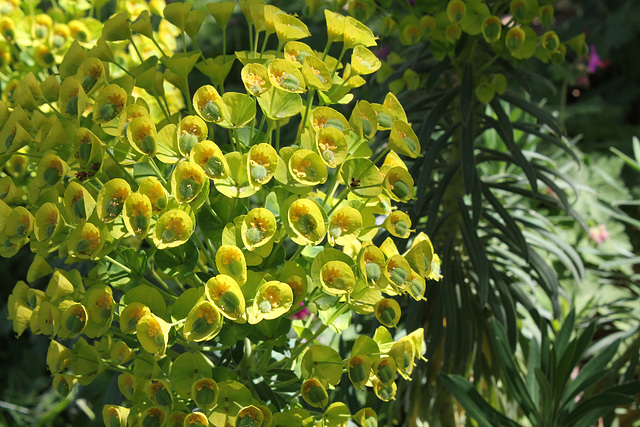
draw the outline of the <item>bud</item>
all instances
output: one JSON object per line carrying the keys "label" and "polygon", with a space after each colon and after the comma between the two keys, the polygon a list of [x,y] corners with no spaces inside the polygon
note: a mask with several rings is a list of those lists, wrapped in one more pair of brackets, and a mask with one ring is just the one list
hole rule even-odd
{"label": "bud", "polygon": [[318,379],[314,378],[310,378],[303,383],[301,391],[302,396],[305,401],[310,405],[314,407],[322,408],[326,406],[328,402],[328,395],[326,390],[322,383]]}
{"label": "bud", "polygon": [[524,42],[526,37],[525,32],[522,28],[518,27],[512,27],[508,32],[506,36],[506,46],[508,50],[512,53],[520,47]]}
{"label": "bud", "polygon": [[543,27],[547,28],[552,24],[554,13],[554,9],[552,5],[547,5],[540,7],[538,14],[542,25]]}
{"label": "bud", "polygon": [[497,16],[489,16],[483,21],[482,26],[482,33],[485,39],[488,43],[492,43],[500,39],[502,24],[500,20]]}
{"label": "bud", "polygon": [[447,10],[446,8],[448,20],[452,23],[458,23],[464,18],[466,11],[466,7],[464,3],[460,0],[451,0],[447,5]]}

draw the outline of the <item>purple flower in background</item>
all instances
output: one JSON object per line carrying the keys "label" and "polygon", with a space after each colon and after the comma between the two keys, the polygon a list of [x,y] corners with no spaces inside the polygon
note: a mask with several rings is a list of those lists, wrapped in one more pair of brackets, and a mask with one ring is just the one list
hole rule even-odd
{"label": "purple flower in background", "polygon": [[607,68],[609,64],[609,60],[603,61],[597,52],[595,45],[590,45],[590,52],[588,58],[588,70],[589,74],[594,74],[598,68],[603,68],[601,69]]}
{"label": "purple flower in background", "polygon": [[[291,318],[295,320],[298,319],[302,320],[306,318],[311,314],[308,308],[305,307],[305,308],[296,313],[291,315]],[[300,303],[301,306],[305,304],[304,303]]]}

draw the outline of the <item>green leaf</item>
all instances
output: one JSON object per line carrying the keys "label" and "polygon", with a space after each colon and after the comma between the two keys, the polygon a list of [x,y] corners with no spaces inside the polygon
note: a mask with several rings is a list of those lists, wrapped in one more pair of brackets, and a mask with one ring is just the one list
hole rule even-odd
{"label": "green leaf", "polygon": [[[602,392],[594,396],[580,401],[578,405],[569,413],[561,417],[559,421],[561,425],[573,426],[584,425],[591,425],[599,418],[615,407],[632,404],[637,400],[633,397],[622,393],[606,392]],[[590,415],[593,421],[587,421],[583,419]],[[599,410],[597,414],[590,413],[595,410]]]}
{"label": "green leaf", "polygon": [[166,310],[166,304],[162,296],[158,290],[150,286],[142,284],[135,287],[125,293],[122,298],[121,303],[126,305],[133,302],[137,302],[147,305],[152,312],[158,316],[163,316]]}
{"label": "green leaf", "polygon": [[472,115],[473,97],[474,84],[473,77],[473,67],[469,64],[464,71],[460,88],[460,108],[463,127],[465,126],[469,126]]}
{"label": "green leaf", "polygon": [[418,141],[425,141],[430,138],[437,124],[444,112],[451,103],[458,93],[457,87],[455,87],[441,97],[437,104],[431,110],[421,125],[418,134]]}
{"label": "green leaf", "polygon": [[480,303],[485,304],[487,300],[487,296],[489,291],[489,276],[488,267],[489,261],[484,250],[484,246],[478,237],[477,230],[473,225],[468,213],[468,208],[461,199],[458,199],[458,205],[461,219],[460,226],[460,230],[465,244],[465,248],[468,253],[475,270],[478,276],[479,293]]}
{"label": "green leaf", "polygon": [[475,389],[472,384],[462,377],[456,375],[440,373],[439,377],[448,389],[466,410],[470,416],[476,420],[481,427],[492,427],[501,426],[516,427],[520,425],[500,413],[485,401],[479,393]]}
{"label": "green leaf", "polygon": [[473,117],[470,116],[466,124],[462,124],[461,147],[461,155],[462,171],[465,193],[468,194],[472,191],[473,186],[477,173],[474,155],[474,141],[475,133],[474,135]]}
{"label": "green leaf", "polygon": [[171,371],[169,375],[169,379],[176,392],[183,398],[187,399],[191,398],[191,387],[194,382],[201,378],[211,378],[211,368],[210,363],[202,353],[198,352],[180,354],[171,365]]}
{"label": "green leaf", "polygon": [[270,89],[258,98],[258,102],[262,110],[269,119],[276,120],[291,117],[300,113],[303,107],[302,99],[298,93],[291,93],[271,87]]}
{"label": "green leaf", "polygon": [[549,113],[530,101],[523,98],[510,91],[506,91],[503,95],[499,95],[500,98],[512,105],[534,116],[536,119],[550,127],[556,134],[561,135],[565,134],[564,130],[558,120]]}
{"label": "green leaf", "polygon": [[227,107],[229,114],[228,120],[234,128],[240,128],[248,124],[256,115],[256,106],[255,101],[251,96],[242,93],[226,92],[222,97],[223,101]]}

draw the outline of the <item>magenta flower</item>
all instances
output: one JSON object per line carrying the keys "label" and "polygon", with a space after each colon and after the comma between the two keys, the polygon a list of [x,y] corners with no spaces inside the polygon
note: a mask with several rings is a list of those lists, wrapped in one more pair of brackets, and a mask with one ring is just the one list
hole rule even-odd
{"label": "magenta flower", "polygon": [[593,240],[599,245],[605,241],[609,240],[610,236],[606,228],[606,224],[600,224],[595,227],[591,227],[589,231],[589,237]]}
{"label": "magenta flower", "polygon": [[597,71],[598,67],[603,69],[607,68],[609,64],[609,60],[603,61],[597,52],[595,45],[590,45],[590,52],[588,56],[588,70],[589,74],[593,74]]}
{"label": "magenta flower", "polygon": [[[301,310],[291,315],[291,319],[296,320],[303,320],[308,317],[311,313],[307,307],[306,307]],[[301,306],[305,305],[301,301],[300,306]]]}

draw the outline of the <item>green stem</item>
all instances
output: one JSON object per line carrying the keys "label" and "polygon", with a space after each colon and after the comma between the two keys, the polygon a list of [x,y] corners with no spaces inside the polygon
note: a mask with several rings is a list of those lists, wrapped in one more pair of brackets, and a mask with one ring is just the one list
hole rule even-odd
{"label": "green stem", "polygon": [[223,48],[223,63],[227,62],[226,61],[227,42],[226,31],[226,24],[222,29]]}
{"label": "green stem", "polygon": [[115,65],[128,75],[133,78],[135,78],[128,70],[121,65],[115,61],[112,63]]}
{"label": "green stem", "polygon": [[[216,264],[204,243],[200,237],[197,233],[193,233],[194,238],[196,239],[197,243],[200,248],[204,253],[207,260],[211,266],[215,266]],[[203,271],[207,273],[208,270]]]}
{"label": "green stem", "polygon": [[315,89],[311,89],[309,92],[306,105],[305,108],[305,113],[304,113],[302,122],[298,132],[298,137],[297,135],[296,141],[299,141],[301,134],[303,130],[306,125],[310,110],[315,93]]}
{"label": "green stem", "polygon": [[265,35],[262,46],[260,54],[259,58],[260,57],[261,59],[263,55],[266,48],[267,42],[270,35],[269,33],[265,33]]}
{"label": "green stem", "polygon": [[341,202],[341,201],[345,199],[349,192],[349,186],[346,186],[342,191],[338,197],[337,201],[327,214],[327,217],[330,217],[331,215]]}
{"label": "green stem", "polygon": [[137,185],[136,182],[134,178],[126,169],[115,157],[113,153],[112,153],[110,149],[105,150],[109,156],[125,175],[130,181],[131,185]]}
{"label": "green stem", "polygon": [[155,99],[158,104],[168,123],[171,123],[170,115],[168,113],[162,103],[160,99],[157,95],[154,95]]}
{"label": "green stem", "polygon": [[322,58],[323,62],[325,60],[327,55],[329,51],[330,46],[332,45],[332,41],[330,39],[327,44],[323,52]]}
{"label": "green stem", "polygon": [[167,183],[166,179],[164,177],[153,159],[148,159],[150,160],[146,163],[149,164],[154,172],[158,178],[163,184],[166,188]]}
{"label": "green stem", "polygon": [[278,153],[280,150],[280,123],[278,120],[276,123],[276,144],[275,148]]}
{"label": "green stem", "polygon": [[300,256],[302,251],[303,251],[306,246],[300,245],[294,254],[290,259],[290,261],[294,261]]}
{"label": "green stem", "polygon": [[167,56],[165,52],[164,52],[162,48],[152,35],[151,39],[152,41],[158,49],[161,54],[166,57]]}
{"label": "green stem", "polygon": [[335,66],[331,74],[332,80],[341,63],[341,61],[346,51],[344,44],[340,54],[338,58]]}
{"label": "green stem", "polygon": [[144,60],[138,48],[135,43],[134,43],[132,38],[131,37],[130,42],[134,49],[138,57],[141,62],[141,63],[145,61]]}

